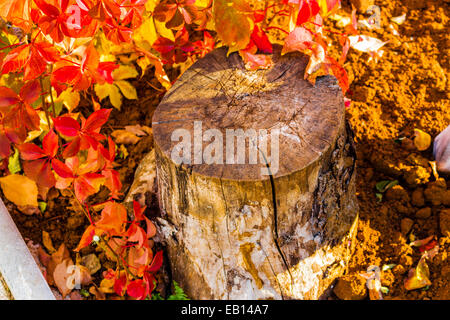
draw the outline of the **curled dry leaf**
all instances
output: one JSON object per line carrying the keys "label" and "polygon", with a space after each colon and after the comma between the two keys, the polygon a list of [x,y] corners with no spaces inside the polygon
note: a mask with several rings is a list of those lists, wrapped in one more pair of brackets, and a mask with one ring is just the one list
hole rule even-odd
{"label": "curled dry leaf", "polygon": [[44,231],[42,231],[42,239],[44,247],[45,247],[50,254],[52,254],[56,252],[56,250],[53,246],[53,244],[50,236],[48,232]]}
{"label": "curled dry leaf", "polygon": [[111,135],[117,144],[136,144],[141,138],[137,136],[137,135],[126,130],[116,130],[111,133]]}
{"label": "curled dry leaf", "polygon": [[427,133],[419,129],[414,129],[414,145],[416,146],[417,150],[422,151],[426,150],[430,147],[431,143],[432,140],[430,135]]}
{"label": "curled dry leaf", "polygon": [[426,257],[422,257],[419,262],[416,268],[413,268],[409,271],[407,279],[406,278],[404,282],[404,286],[406,290],[413,290],[423,288],[427,286],[431,285],[431,281],[429,279],[430,274],[428,266],[426,262]]}

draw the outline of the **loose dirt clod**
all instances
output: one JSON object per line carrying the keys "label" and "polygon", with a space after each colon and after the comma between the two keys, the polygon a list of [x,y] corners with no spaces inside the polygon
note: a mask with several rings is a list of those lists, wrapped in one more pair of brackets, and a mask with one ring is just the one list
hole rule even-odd
{"label": "loose dirt clod", "polygon": [[367,296],[366,279],[358,275],[347,275],[338,279],[337,283],[333,291],[339,299],[346,300],[362,300]]}

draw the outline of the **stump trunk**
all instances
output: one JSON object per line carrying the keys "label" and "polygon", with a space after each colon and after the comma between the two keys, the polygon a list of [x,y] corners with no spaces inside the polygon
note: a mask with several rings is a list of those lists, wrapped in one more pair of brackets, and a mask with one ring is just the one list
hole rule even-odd
{"label": "stump trunk", "polygon": [[273,56],[274,66],[267,70],[247,71],[237,53],[226,57],[226,50],[222,48],[214,51],[188,69],[167,93],[154,114],[153,121],[159,199],[162,215],[158,222],[159,234],[167,245],[173,277],[192,299],[317,299],[324,297],[335,279],[343,274],[352,250],[357,218],[357,204],[355,196],[355,155],[351,131],[346,123],[343,96],[335,78],[330,76],[319,77],[314,86],[302,79],[309,58],[298,53],[280,56],[280,48],[275,48]]}

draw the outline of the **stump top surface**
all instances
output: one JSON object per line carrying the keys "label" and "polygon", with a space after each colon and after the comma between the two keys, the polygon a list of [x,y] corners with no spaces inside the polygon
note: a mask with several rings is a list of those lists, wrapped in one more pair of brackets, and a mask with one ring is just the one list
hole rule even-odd
{"label": "stump top surface", "polygon": [[[167,158],[173,159],[172,155],[174,147],[184,140],[177,134],[173,137],[175,130],[183,129],[190,133],[190,164],[183,164],[195,173],[206,176],[234,180],[264,180],[269,178],[265,168],[269,162],[274,177],[284,176],[303,169],[320,158],[334,143],[345,120],[343,96],[336,79],[331,76],[319,77],[314,86],[304,79],[304,72],[309,58],[299,53],[291,53],[280,57],[280,48],[276,48],[272,56],[274,64],[270,69],[265,70],[247,71],[237,52],[226,57],[226,48],[219,48],[193,64],[165,95],[153,116],[153,130],[155,144]],[[231,129],[240,129],[251,136],[253,128],[256,133],[253,145],[258,147],[257,163],[252,163],[249,155],[252,151],[247,138],[245,149],[245,164],[230,164],[227,160],[227,144],[230,152],[231,148],[227,141],[227,131]],[[215,156],[222,151],[223,163],[215,157],[212,164],[196,161],[196,155],[203,152]],[[278,141],[278,164],[270,159],[272,141]],[[265,132],[260,129],[267,130],[267,153],[263,152],[262,138]],[[210,152],[212,141],[223,147],[217,152]],[[239,157],[238,141],[235,137],[234,144],[235,157]],[[214,138],[204,136],[208,129],[215,129],[219,131],[209,131]],[[200,124],[201,130],[193,131]],[[223,141],[219,140],[221,132]]]}

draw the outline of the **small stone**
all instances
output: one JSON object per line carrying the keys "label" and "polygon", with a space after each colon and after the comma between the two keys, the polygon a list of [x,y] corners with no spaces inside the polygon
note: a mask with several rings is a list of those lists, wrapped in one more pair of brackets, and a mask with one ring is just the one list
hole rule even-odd
{"label": "small stone", "polygon": [[410,200],[410,198],[406,190],[400,185],[396,185],[386,191],[386,198],[389,200],[396,200],[404,202],[409,202]]}
{"label": "small stone", "polygon": [[100,261],[99,260],[95,254],[89,254],[87,255],[82,257],[81,264],[86,267],[91,275],[97,272],[101,267]]}
{"label": "small stone", "polygon": [[430,217],[432,212],[432,211],[430,207],[426,207],[421,209],[416,212],[416,217],[420,219],[426,219]]}
{"label": "small stone", "polygon": [[404,235],[408,234],[412,227],[414,223],[413,219],[405,218],[401,220],[401,233]]}
{"label": "small stone", "polygon": [[428,182],[431,176],[431,173],[425,167],[419,166],[414,166],[405,171],[404,175],[403,176],[408,186],[415,186],[426,183]]}
{"label": "small stone", "polygon": [[411,199],[412,204],[417,207],[423,207],[425,204],[425,199],[422,188],[418,188],[413,191]]}
{"label": "small stone", "polygon": [[445,210],[441,210],[439,217],[440,224],[440,228],[442,235],[447,236],[445,237],[450,237],[450,209],[443,209]]}
{"label": "small stone", "polygon": [[358,275],[347,275],[339,278],[335,287],[334,292],[339,299],[344,300],[360,300],[364,299],[367,295],[366,283],[366,279],[365,279]]}
{"label": "small stone", "polygon": [[401,265],[400,264],[396,266],[392,269],[392,272],[393,274],[399,276],[397,275],[401,275],[405,273],[405,268]]}
{"label": "small stone", "polygon": [[444,201],[448,200],[444,200],[447,195],[446,184],[445,180],[441,178],[436,181],[428,183],[427,187],[424,192],[425,199],[429,202],[430,202],[435,206],[441,205]]}

